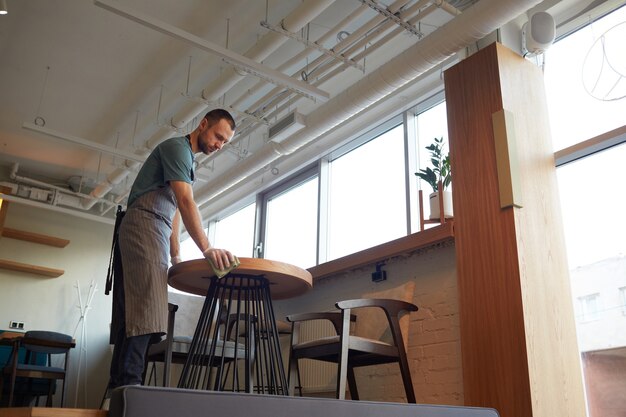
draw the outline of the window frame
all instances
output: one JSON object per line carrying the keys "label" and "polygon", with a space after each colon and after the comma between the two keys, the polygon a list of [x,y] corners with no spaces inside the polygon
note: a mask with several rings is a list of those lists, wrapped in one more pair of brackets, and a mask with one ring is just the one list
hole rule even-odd
{"label": "window frame", "polygon": [[[274,186],[257,195],[257,213],[255,227],[255,240],[254,255],[259,258],[263,258],[265,253],[265,240],[267,233],[267,212],[268,202],[273,198],[277,197],[302,184],[314,178],[319,175],[317,165],[312,164],[285,179]],[[319,219],[319,198],[318,200],[317,216]],[[319,252],[318,248],[316,251],[316,260]],[[319,192],[319,178],[318,180],[318,194]],[[319,240],[315,247],[319,247]]]}

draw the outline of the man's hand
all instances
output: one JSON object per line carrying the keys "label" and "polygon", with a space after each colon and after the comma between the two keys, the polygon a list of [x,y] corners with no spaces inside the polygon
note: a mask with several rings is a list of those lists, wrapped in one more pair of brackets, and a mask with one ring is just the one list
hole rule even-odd
{"label": "man's hand", "polygon": [[171,262],[172,266],[173,266],[181,262],[181,257],[179,256],[172,256],[171,258]]}
{"label": "man's hand", "polygon": [[234,260],[232,253],[224,249],[208,248],[203,253],[205,259],[211,260],[217,269],[221,269],[228,268]]}

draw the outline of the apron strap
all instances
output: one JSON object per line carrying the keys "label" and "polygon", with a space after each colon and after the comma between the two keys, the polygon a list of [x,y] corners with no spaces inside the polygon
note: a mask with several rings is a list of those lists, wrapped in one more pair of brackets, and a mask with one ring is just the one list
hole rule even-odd
{"label": "apron strap", "polygon": [[122,210],[122,206],[118,205],[116,214],[116,218],[113,235],[109,266],[107,273],[105,289],[105,295],[109,294],[113,284],[113,280],[116,273],[115,273],[118,268],[121,268],[121,262],[119,250],[117,250],[118,236],[119,228],[123,218],[126,212]]}

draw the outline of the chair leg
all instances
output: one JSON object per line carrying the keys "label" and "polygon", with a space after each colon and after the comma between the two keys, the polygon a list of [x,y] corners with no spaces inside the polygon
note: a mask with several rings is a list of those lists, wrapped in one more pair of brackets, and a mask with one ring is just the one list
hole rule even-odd
{"label": "chair leg", "polygon": [[342,324],[340,338],[340,342],[341,348],[338,357],[338,365],[337,380],[336,399],[345,399],[346,383],[348,367],[349,349],[350,314],[350,309],[345,309],[342,313]]}
{"label": "chair leg", "polygon": [[348,385],[350,393],[350,398],[353,400],[359,400],[358,390],[357,388],[355,375],[354,371],[354,367],[348,366],[347,373],[347,377]]}
{"label": "chair leg", "polygon": [[407,403],[416,403],[416,399],[413,387],[411,375],[407,359],[405,355],[400,355],[399,362],[400,370],[407,398]]}
{"label": "chair leg", "polygon": [[55,389],[53,389],[56,383],[56,380],[51,380],[53,379],[49,380],[49,388],[46,401],[46,407],[51,407],[52,405],[52,398],[54,390]]}
{"label": "chair leg", "polygon": [[10,387],[9,398],[8,403],[8,407],[12,407],[13,403],[14,391],[16,379],[15,371],[14,371],[11,376]]}
{"label": "chair leg", "polygon": [[300,382],[300,374],[298,364],[298,360],[294,358],[290,354],[289,363],[288,387],[288,394],[291,396],[295,396],[296,379],[298,383],[300,396],[302,396],[302,390]]}

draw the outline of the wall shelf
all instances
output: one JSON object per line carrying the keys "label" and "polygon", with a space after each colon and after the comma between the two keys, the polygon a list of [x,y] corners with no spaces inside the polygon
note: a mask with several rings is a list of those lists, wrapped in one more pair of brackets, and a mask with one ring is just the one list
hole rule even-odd
{"label": "wall shelf", "polygon": [[3,228],[1,233],[3,237],[26,241],[55,247],[62,248],[66,247],[70,242],[69,240],[36,233],[19,230],[6,227]]}
{"label": "wall shelf", "polygon": [[44,276],[56,278],[63,274],[64,274],[64,270],[55,269],[51,268],[22,263],[1,259],[0,260],[0,268],[5,269],[21,272],[31,273]]}
{"label": "wall shelf", "polygon": [[[63,248],[68,245],[70,241],[46,235],[30,232],[4,227],[5,222],[9,206],[9,202],[2,199],[2,194],[11,192],[7,187],[0,187],[0,238],[5,237],[40,244],[61,248]],[[58,277],[64,273],[64,270],[57,269],[28,264],[2,259],[0,259],[0,269],[5,269],[14,271],[30,273],[50,277]]]}

